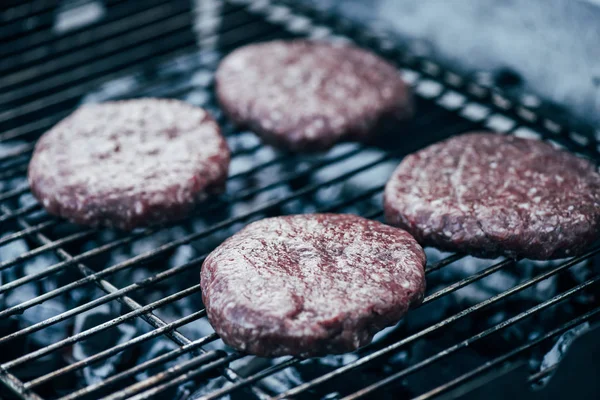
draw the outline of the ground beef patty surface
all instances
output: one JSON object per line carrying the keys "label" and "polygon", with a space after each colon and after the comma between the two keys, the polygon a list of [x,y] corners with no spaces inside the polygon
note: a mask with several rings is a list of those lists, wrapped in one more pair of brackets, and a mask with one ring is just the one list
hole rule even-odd
{"label": "ground beef patty surface", "polygon": [[412,233],[421,244],[435,246],[445,250],[463,252],[485,257],[504,255],[514,257],[521,256],[533,259],[550,259],[571,256],[581,252],[598,237],[600,225],[600,177],[594,164],[567,152],[559,150],[544,142],[490,133],[472,133],[454,137],[428,147],[405,158],[393,174],[385,189],[385,212],[387,221]]}
{"label": "ground beef patty surface", "polygon": [[185,217],[197,203],[209,195],[223,190],[227,175],[230,156],[228,148],[217,124],[207,112],[200,108],[176,100],[140,99],[83,106],[43,135],[37,143],[29,168],[28,177],[32,192],[48,212],[84,225],[117,227],[123,229],[160,224]]}
{"label": "ground beef patty surface", "polygon": [[223,60],[216,73],[216,82],[218,99],[226,112],[237,124],[251,128],[267,142],[292,151],[312,151],[325,150],[342,140],[368,140],[381,131],[391,127],[397,130],[397,121],[411,115],[412,103],[409,90],[395,67],[373,53],[353,46],[303,40],[285,41],[280,40],[245,46],[234,51]]}
{"label": "ground beef patty surface", "polygon": [[244,352],[264,356],[298,355],[309,356],[347,352],[369,343],[375,333],[387,326],[397,323],[411,305],[420,303],[423,297],[425,282],[424,272],[425,256],[423,250],[409,234],[402,230],[352,215],[320,214],[299,215],[271,218],[252,223],[226,241],[208,256],[203,265],[201,275],[202,294],[210,322],[225,343]]}

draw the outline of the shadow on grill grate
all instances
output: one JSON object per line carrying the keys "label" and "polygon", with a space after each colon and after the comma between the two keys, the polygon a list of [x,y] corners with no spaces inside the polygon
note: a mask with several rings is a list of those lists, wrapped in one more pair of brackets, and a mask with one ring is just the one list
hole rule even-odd
{"label": "shadow on grill grate", "polygon": [[[404,51],[393,36],[362,31],[348,22],[289,2],[198,1],[191,7],[188,1],[149,0],[144,7],[120,0],[80,2],[66,13],[88,12],[88,26],[57,25],[57,2],[39,0],[28,4],[3,6],[4,17],[0,90],[0,219],[0,379],[14,397],[27,399],[132,398],[194,399],[304,396],[332,399],[350,396],[430,398],[481,373],[517,359],[528,361],[535,383],[549,376],[575,333],[587,330],[600,310],[600,300],[590,288],[598,282],[600,244],[574,259],[550,262],[522,260],[482,260],[428,249],[428,294],[422,306],[408,315],[401,323],[378,334],[372,344],[353,353],[307,360],[284,358],[269,360],[242,355],[223,345],[206,320],[199,291],[198,272],[206,254],[249,221],[275,215],[321,211],[347,212],[380,219],[383,185],[403,155],[445,137],[471,129],[488,128],[525,137],[541,137],[597,160],[596,143],[586,131],[575,133],[536,112],[511,101],[498,92],[474,84],[432,62]],[[193,218],[177,226],[124,233],[77,227],[47,215],[27,190],[26,167],[36,138],[81,103],[147,96],[178,98],[208,109],[220,120],[233,154],[227,193],[199,208]],[[407,134],[384,145],[341,144],[323,155],[290,155],[262,146],[251,132],[236,130],[221,114],[213,93],[213,72],[223,55],[244,43],[297,36],[352,40],[396,62],[417,92],[418,117],[402,128]],[[371,394],[386,385],[392,389]]]}

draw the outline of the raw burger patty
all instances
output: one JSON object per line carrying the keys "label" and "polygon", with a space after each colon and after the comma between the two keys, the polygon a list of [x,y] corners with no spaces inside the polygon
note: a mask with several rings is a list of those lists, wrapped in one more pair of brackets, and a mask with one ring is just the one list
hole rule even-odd
{"label": "raw burger patty", "polygon": [[64,217],[76,223],[93,226],[100,225],[127,229],[163,223],[185,217],[197,203],[209,195],[224,190],[230,156],[228,148],[218,126],[211,116],[204,110],[176,100],[142,99],[83,106],[43,135],[37,143],[29,168],[29,183],[33,193],[49,213]]}
{"label": "raw burger patty", "polygon": [[265,219],[251,224],[227,240],[207,257],[202,268],[201,281],[203,298],[210,322],[225,343],[244,352],[262,356],[300,355],[309,356],[347,352],[369,343],[375,333],[387,326],[397,323],[410,306],[421,302],[425,286],[424,266],[425,258],[424,252],[414,239],[405,231],[352,215],[318,214],[308,214]]}
{"label": "raw burger patty", "polygon": [[353,46],[301,40],[289,41],[276,41],[250,45],[237,49],[224,59],[216,72],[217,95],[224,109],[231,119],[239,125],[249,127],[262,136],[265,141],[291,151],[314,150],[325,150],[342,140],[367,140],[388,125],[411,114],[412,104],[408,87],[401,78],[396,68],[374,54]]}
{"label": "raw burger patty", "polygon": [[428,147],[405,158],[393,174],[385,189],[385,212],[387,221],[408,231],[423,245],[432,245],[445,250],[463,252],[485,257],[504,255],[514,257],[521,256],[533,259],[550,259],[571,256],[581,252],[598,237],[600,222],[600,176],[592,163],[566,152],[558,150],[545,142],[489,133],[473,133],[454,137]]}

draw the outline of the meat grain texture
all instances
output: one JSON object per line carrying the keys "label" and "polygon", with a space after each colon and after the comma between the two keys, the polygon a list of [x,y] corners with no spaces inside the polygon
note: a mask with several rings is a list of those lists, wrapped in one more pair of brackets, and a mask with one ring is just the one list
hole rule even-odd
{"label": "meat grain texture", "polygon": [[424,267],[426,255],[418,244],[406,231],[352,215],[320,214],[300,215],[270,218],[252,223],[226,241],[209,255],[203,265],[201,275],[202,295],[210,322],[225,343],[246,353],[271,357],[285,355],[313,356],[351,351],[370,342],[374,334],[385,327],[397,323],[410,307],[422,301],[425,285]]}
{"label": "meat grain texture", "polygon": [[556,149],[546,142],[482,132],[461,135],[430,146],[405,158],[393,174],[385,189],[385,213],[387,222],[407,230],[423,245],[431,245],[445,250],[462,252],[484,257],[508,256],[535,259],[553,259],[579,254],[598,238],[600,226],[600,175],[593,164],[568,152]]}
{"label": "meat grain texture", "polygon": [[208,196],[223,191],[231,154],[216,122],[205,110],[179,101],[162,99],[140,99],[83,106],[43,135],[37,143],[29,166],[28,177],[32,192],[48,212],[84,225],[115,227],[128,230],[137,227],[160,224],[183,218],[189,214],[196,204]]}
{"label": "meat grain texture", "polygon": [[216,89],[218,98],[225,112],[239,125],[248,127],[256,132],[268,143],[293,151],[314,151],[325,150],[342,140],[369,140],[390,125],[397,130],[397,121],[412,114],[412,98],[409,89],[394,66],[371,52],[349,45],[302,40],[284,41],[279,40],[245,46],[234,51],[223,60],[216,73]]}

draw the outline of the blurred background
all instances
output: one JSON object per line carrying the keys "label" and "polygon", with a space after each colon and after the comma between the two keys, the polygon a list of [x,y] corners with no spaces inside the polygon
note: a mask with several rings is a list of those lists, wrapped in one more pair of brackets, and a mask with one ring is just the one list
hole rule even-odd
{"label": "blurred background", "polygon": [[[461,66],[467,71],[480,71],[480,83],[494,83],[520,93],[535,93],[544,98],[568,107],[570,112],[598,125],[600,121],[600,48],[600,0],[367,0],[297,0],[368,25],[372,29],[380,29],[398,32],[404,38],[419,39],[419,51],[426,54],[434,52],[440,57],[449,61],[454,67]],[[54,21],[43,20],[36,16],[24,20],[20,28],[26,31],[50,23],[53,34],[59,34],[94,23],[103,18],[112,0],[50,0],[44,3],[55,3],[56,12],[48,17]],[[8,10],[12,4],[24,4],[28,2],[10,0],[3,3]],[[201,7],[204,0],[189,0],[191,7]],[[10,20],[12,16],[4,12],[0,18],[1,22]],[[145,2],[139,2],[139,7],[146,7]],[[532,106],[536,100],[528,99]]]}
{"label": "blurred background", "polygon": [[[424,52],[435,52],[455,65],[461,65],[467,70],[477,70],[500,75],[499,86],[514,85],[566,106],[577,115],[600,124],[600,0],[370,0],[302,0],[321,8],[333,11],[377,28],[390,29],[409,37],[421,39]],[[479,79],[484,81],[490,78],[483,73]],[[506,73],[515,72],[520,79]]]}

